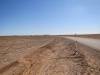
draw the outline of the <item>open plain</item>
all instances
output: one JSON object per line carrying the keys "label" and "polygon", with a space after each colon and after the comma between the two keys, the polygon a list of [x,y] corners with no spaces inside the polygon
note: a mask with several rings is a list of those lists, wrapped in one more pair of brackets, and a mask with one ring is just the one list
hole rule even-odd
{"label": "open plain", "polygon": [[[77,37],[84,37],[84,38],[93,38],[93,39],[100,39],[100,34],[83,34],[83,35],[76,35]],[[74,35],[75,36],[75,35]]]}
{"label": "open plain", "polygon": [[87,45],[82,43],[75,40],[70,39],[70,38],[59,36],[51,36],[45,35],[43,36],[1,36],[0,39],[0,75],[100,75],[100,50]]}

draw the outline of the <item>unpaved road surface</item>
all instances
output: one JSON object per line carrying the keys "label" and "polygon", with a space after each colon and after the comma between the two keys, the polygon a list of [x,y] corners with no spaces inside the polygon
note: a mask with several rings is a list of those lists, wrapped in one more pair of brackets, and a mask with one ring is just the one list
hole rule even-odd
{"label": "unpaved road surface", "polygon": [[97,49],[99,49],[100,51],[100,39],[94,39],[88,38],[76,37],[65,37],[71,39],[75,41],[77,41],[81,43],[91,47]]}
{"label": "unpaved road surface", "polygon": [[[20,37],[15,38],[17,37],[12,38],[14,37],[7,38],[9,37],[4,38],[0,38],[1,39],[0,42],[0,75],[100,75],[100,52],[89,47],[81,44],[69,39],[55,36],[47,36],[37,37],[31,36],[33,37],[27,37],[29,38],[24,37],[18,38]],[[77,43],[77,47],[76,45]]]}

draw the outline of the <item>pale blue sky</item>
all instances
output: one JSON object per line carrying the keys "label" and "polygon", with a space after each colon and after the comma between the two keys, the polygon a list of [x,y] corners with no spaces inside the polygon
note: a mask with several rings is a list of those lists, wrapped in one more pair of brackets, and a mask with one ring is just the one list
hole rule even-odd
{"label": "pale blue sky", "polygon": [[81,34],[88,33],[100,33],[100,0],[0,0],[0,35],[21,35],[25,34],[29,35],[34,34],[70,34],[77,33]]}

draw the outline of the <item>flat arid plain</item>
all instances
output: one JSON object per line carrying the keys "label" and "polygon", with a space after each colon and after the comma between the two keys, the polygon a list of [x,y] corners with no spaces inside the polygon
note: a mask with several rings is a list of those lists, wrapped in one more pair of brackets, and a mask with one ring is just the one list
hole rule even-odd
{"label": "flat arid plain", "polygon": [[1,36],[0,39],[0,75],[100,75],[100,36],[99,34],[97,35],[84,35],[72,36],[62,35],[64,36],[50,35],[32,36]]}

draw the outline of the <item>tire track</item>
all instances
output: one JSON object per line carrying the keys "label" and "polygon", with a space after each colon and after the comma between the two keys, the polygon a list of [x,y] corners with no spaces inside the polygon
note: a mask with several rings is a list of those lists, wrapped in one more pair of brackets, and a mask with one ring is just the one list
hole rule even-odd
{"label": "tire track", "polygon": [[26,57],[23,59],[21,59],[25,61],[23,62],[27,67],[26,69],[23,73],[23,75],[83,75],[85,74],[87,70],[87,66],[88,64],[86,60],[85,61],[85,56],[79,52],[76,48],[76,44],[75,46],[76,43],[72,41],[69,41],[72,43],[67,43],[67,45],[65,39],[59,38],[61,39],[56,39],[50,43],[44,46],[39,48],[36,52],[32,53],[31,57],[30,55]]}
{"label": "tire track", "polygon": [[[30,48],[26,48],[28,49],[28,53],[23,53],[25,54],[20,56],[21,59],[15,59],[13,60],[15,61],[11,62],[5,66],[0,69],[0,75],[4,73],[6,73],[6,71],[7,71],[11,68],[15,67],[21,64],[25,66],[26,67],[27,67],[26,63],[22,64],[22,62],[26,62],[27,61],[23,60],[23,57],[31,53],[32,52],[33,54],[34,50],[33,52],[32,49],[36,50],[34,49],[38,50],[36,48],[32,47]],[[51,41],[48,42],[40,46],[39,48],[41,48],[41,47],[46,45],[50,43]],[[23,73],[22,72],[18,75],[22,75]],[[31,64],[29,63],[28,63],[29,65]],[[12,46],[11,45],[11,47],[12,47]],[[9,46],[9,48],[10,48],[10,47]]]}
{"label": "tire track", "polygon": [[77,41],[73,41],[68,39],[68,40],[64,38],[57,37],[55,38],[51,41],[43,45],[37,49],[24,56],[23,56],[19,59],[16,61],[12,62],[12,63],[7,65],[1,69],[0,68],[0,72],[1,74],[5,73],[10,70],[14,68],[11,67],[15,67],[19,65],[23,65],[24,67],[24,69],[18,73],[10,74],[13,75],[92,75],[92,73],[90,73],[91,69],[91,66],[89,65],[87,59],[86,61],[86,57],[81,51],[77,44],[78,44]]}
{"label": "tire track", "polygon": [[5,72],[10,69],[10,68],[19,64],[17,61],[15,61],[13,62],[9,64],[8,64],[2,68],[0,70],[0,74],[4,73]]}

